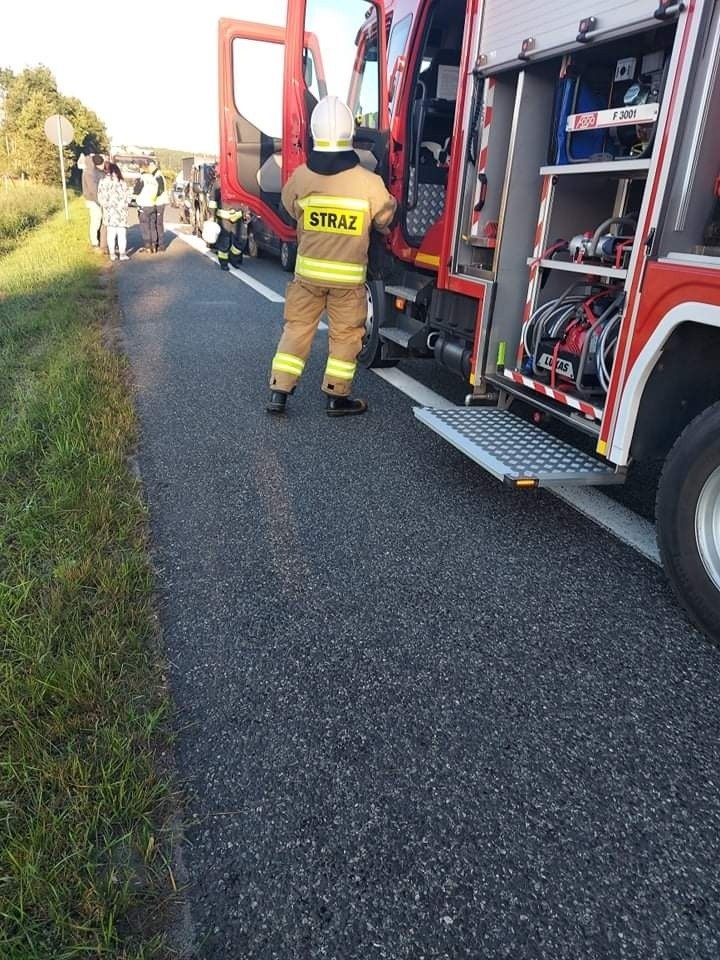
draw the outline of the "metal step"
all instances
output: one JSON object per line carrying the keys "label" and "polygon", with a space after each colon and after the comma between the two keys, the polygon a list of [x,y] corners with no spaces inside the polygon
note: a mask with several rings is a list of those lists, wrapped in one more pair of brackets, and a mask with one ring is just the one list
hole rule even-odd
{"label": "metal step", "polygon": [[412,287],[399,285],[389,285],[385,287],[385,292],[394,297],[403,299],[411,302],[415,302],[422,288],[418,289]]}
{"label": "metal step", "polygon": [[380,338],[391,341],[403,347],[407,348],[413,334],[400,327],[388,326],[379,326],[378,331]]}
{"label": "metal step", "polygon": [[566,484],[615,484],[624,482],[625,473],[614,469],[611,465],[579,450],[506,410],[478,407],[442,409],[414,407],[415,417],[496,477],[510,485],[533,487]]}

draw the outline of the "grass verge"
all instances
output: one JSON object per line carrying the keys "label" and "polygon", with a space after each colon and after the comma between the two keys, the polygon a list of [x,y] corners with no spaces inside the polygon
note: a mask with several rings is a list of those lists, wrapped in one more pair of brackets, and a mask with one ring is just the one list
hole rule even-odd
{"label": "grass verge", "polygon": [[0,261],[0,956],[5,960],[67,960],[92,957],[138,959],[163,955],[161,941],[151,933],[172,878],[158,839],[169,789],[156,771],[155,758],[166,708],[154,642],[151,575],[145,539],[146,518],[138,487],[127,466],[136,430],[123,359],[103,346],[103,328],[116,306],[97,257],[86,245],[86,215],[81,201],[74,200],[69,225],[60,213]]}
{"label": "grass verge", "polygon": [[16,247],[23,235],[44,221],[63,206],[62,188],[21,181],[0,184],[0,256],[6,254]]}

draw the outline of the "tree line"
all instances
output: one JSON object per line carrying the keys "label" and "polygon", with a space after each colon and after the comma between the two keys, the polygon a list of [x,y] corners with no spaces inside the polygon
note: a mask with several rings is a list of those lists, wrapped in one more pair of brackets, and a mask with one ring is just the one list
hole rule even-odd
{"label": "tree line", "polygon": [[49,116],[58,113],[66,117],[74,126],[74,141],[64,148],[64,157],[69,179],[79,183],[78,158],[81,153],[108,152],[109,140],[105,125],[96,114],[75,97],[68,97],[59,92],[54,75],[46,66],[39,65],[16,74],[12,70],[0,67],[0,176],[25,177],[44,183],[57,183],[59,178],[58,149],[45,137],[44,124]]}

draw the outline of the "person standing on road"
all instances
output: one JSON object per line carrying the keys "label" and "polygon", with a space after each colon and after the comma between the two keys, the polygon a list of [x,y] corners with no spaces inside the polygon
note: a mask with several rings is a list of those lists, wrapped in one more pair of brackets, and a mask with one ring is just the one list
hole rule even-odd
{"label": "person standing on road", "polygon": [[102,218],[102,209],[98,202],[98,187],[104,175],[103,171],[104,157],[99,154],[93,154],[90,162],[85,163],[82,175],[82,194],[89,213],[89,235],[90,243],[93,248],[100,249]]}
{"label": "person standing on road", "polygon": [[245,241],[242,229],[244,223],[242,210],[230,205],[225,206],[222,201],[220,186],[217,181],[210,193],[208,208],[211,216],[221,229],[215,246],[221,271],[227,271],[230,265],[237,267],[243,263],[243,249]]}
{"label": "person standing on road", "polygon": [[271,395],[266,409],[274,415],[285,412],[288,395],[293,392],[304,368],[322,312],[327,311],[329,326],[329,351],[322,388],[326,396],[326,411],[329,416],[361,414],[367,410],[367,401],[350,396],[368,312],[365,283],[371,228],[387,234],[397,206],[380,177],[364,169],[352,147],[354,123],[350,108],[334,95],[322,98],[313,111],[310,122],[314,145],[307,163],[295,169],[282,191],[282,204],[297,222],[298,247],[294,278],[286,288],[285,326],[272,363],[270,381]]}
{"label": "person standing on road", "polygon": [[141,174],[136,181],[134,189],[138,211],[138,217],[141,229],[143,244],[138,253],[148,251],[154,253],[164,250],[164,212],[168,199],[164,177],[153,159],[145,164]]}
{"label": "person standing on road", "polygon": [[165,250],[164,221],[165,210],[170,200],[170,197],[165,178],[162,172],[154,161],[151,162],[150,171],[156,179],[158,188],[155,202],[156,210],[156,215],[155,224],[157,233],[157,237],[155,245],[155,252],[161,252]]}
{"label": "person standing on road", "polygon": [[128,206],[130,197],[130,191],[119,167],[114,163],[105,163],[105,175],[98,187],[97,194],[107,232],[107,244],[111,261],[116,260],[116,242],[120,261],[125,261],[129,259],[126,253],[127,243]]}

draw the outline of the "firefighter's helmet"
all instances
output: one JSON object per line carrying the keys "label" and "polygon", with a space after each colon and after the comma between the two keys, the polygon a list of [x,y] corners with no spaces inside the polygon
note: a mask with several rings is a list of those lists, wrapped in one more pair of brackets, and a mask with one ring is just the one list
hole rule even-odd
{"label": "firefighter's helmet", "polygon": [[353,116],[348,106],[336,96],[326,96],[318,102],[311,115],[311,129],[315,150],[322,152],[337,152],[353,150],[352,143],[354,128]]}

